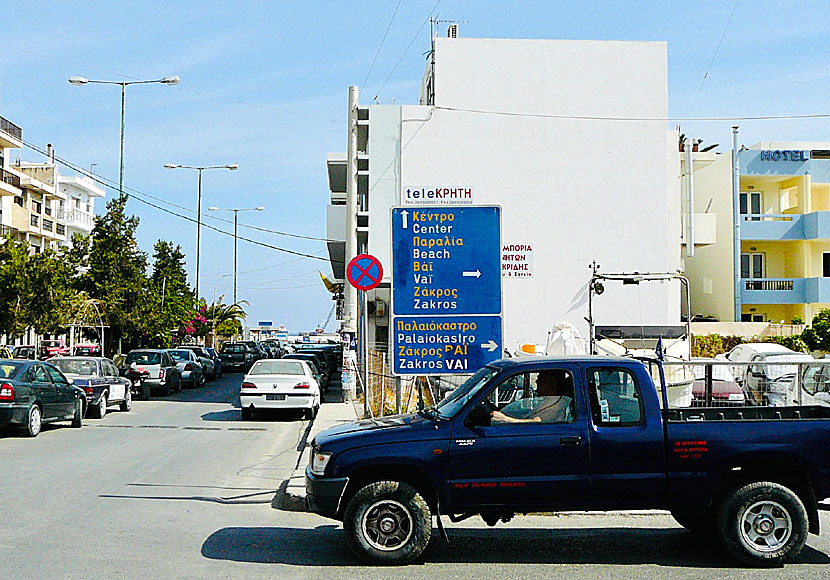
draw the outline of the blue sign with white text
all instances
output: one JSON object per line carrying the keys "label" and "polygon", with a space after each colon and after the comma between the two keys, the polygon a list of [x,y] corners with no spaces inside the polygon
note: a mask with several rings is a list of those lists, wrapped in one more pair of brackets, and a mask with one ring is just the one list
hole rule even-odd
{"label": "blue sign with white text", "polygon": [[398,374],[424,375],[437,374],[472,374],[485,365],[502,357],[502,331],[501,316],[397,316],[393,322],[394,354],[393,373]]}
{"label": "blue sign with white text", "polygon": [[501,275],[500,208],[496,206],[400,207],[392,209],[393,291],[393,315],[464,315],[501,314]]}

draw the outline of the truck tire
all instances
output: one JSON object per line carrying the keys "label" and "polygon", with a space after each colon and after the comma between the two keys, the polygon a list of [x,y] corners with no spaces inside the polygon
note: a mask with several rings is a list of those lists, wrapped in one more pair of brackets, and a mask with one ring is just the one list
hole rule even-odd
{"label": "truck tire", "polygon": [[697,534],[711,534],[715,529],[715,514],[712,512],[689,512],[672,510],[671,514],[678,524],[690,531]]}
{"label": "truck tire", "polygon": [[359,558],[368,563],[397,565],[410,563],[419,557],[428,545],[432,530],[431,512],[427,503],[417,490],[407,483],[395,481],[382,481],[369,484],[357,491],[348,502],[344,514],[344,531],[348,545]]}
{"label": "truck tire", "polygon": [[779,484],[770,482],[754,482],[736,489],[725,498],[718,512],[716,522],[716,533],[719,540],[730,554],[744,564],[760,567],[776,567],[797,556],[805,545],[808,533],[808,515],[800,498],[789,489]]}

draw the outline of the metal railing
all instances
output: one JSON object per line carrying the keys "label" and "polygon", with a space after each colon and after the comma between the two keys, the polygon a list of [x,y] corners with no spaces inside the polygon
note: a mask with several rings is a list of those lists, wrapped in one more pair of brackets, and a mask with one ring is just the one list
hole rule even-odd
{"label": "metal railing", "polygon": [[74,222],[89,226],[93,226],[93,218],[92,214],[80,211],[81,210],[58,210],[58,219],[68,222]]}
{"label": "metal railing", "polygon": [[0,130],[14,137],[19,140],[22,140],[22,129],[13,123],[2,117],[0,117]]}
{"label": "metal railing", "polygon": [[745,285],[746,290],[778,291],[792,291],[794,282],[791,280],[768,280],[760,279],[758,280],[746,280]]}
{"label": "metal railing", "polygon": [[10,185],[19,189],[21,186],[21,181],[20,177],[13,174],[9,172],[4,169],[0,168],[0,176],[2,176],[2,181]]}
{"label": "metal railing", "polygon": [[[738,362],[717,359],[701,361],[663,362],[670,408],[779,407],[810,406],[827,407],[830,414],[830,359],[807,359],[803,353],[793,353],[793,355],[771,356],[766,361]],[[650,370],[656,384],[660,384],[659,373],[655,364],[650,364]],[[686,380],[673,382],[669,377],[684,375]],[[804,356],[805,360],[798,361],[790,358],[797,355]],[[776,362],[776,358],[790,359]]]}
{"label": "metal railing", "polygon": [[0,225],[0,237],[4,238],[9,235],[16,237],[19,233],[18,229],[10,226],[4,225]]}

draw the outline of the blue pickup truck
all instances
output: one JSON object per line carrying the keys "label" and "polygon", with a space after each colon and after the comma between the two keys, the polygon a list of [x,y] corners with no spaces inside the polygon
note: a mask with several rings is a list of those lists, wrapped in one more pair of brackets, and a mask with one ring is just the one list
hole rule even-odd
{"label": "blue pickup truck", "polygon": [[586,356],[569,358],[507,358],[484,367],[440,403],[412,414],[361,421],[328,429],[315,436],[306,475],[307,506],[310,511],[342,521],[348,545],[361,559],[374,563],[403,564],[417,559],[432,537],[432,516],[445,538],[441,515],[455,522],[477,514],[492,526],[519,513],[588,510],[668,509],[679,523],[695,533],[714,535],[732,556],[751,566],[778,566],[798,555],[810,533],[819,534],[819,502],[830,495],[830,406],[773,407],[669,408],[665,390],[656,388],[651,376],[664,377],[659,362],[614,357]]}

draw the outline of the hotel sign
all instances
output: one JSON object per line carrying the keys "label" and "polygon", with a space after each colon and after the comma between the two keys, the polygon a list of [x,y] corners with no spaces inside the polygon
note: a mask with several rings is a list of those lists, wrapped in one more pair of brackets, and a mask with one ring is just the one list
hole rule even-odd
{"label": "hotel sign", "polygon": [[760,161],[789,161],[802,162],[810,160],[809,151],[803,150],[762,150],[760,153]]}

